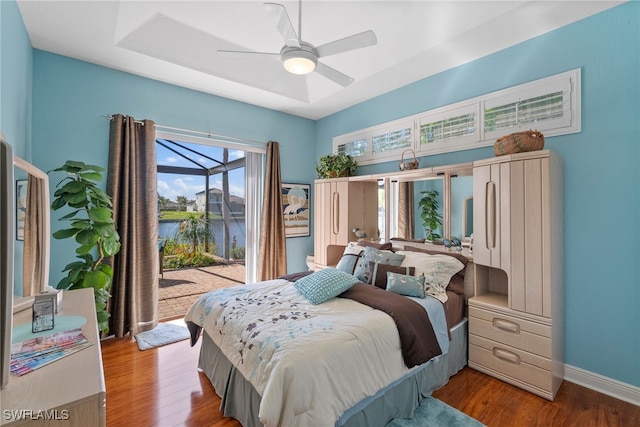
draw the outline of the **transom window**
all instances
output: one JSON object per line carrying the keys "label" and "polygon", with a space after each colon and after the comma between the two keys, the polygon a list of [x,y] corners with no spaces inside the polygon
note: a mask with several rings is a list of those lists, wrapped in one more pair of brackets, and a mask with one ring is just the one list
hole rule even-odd
{"label": "transom window", "polygon": [[362,165],[385,162],[400,158],[403,151],[409,148],[414,149],[420,156],[475,148],[492,145],[496,139],[513,132],[532,129],[540,131],[547,137],[581,132],[580,91],[581,69],[567,72],[428,111],[409,117],[333,138],[333,151],[351,155]]}

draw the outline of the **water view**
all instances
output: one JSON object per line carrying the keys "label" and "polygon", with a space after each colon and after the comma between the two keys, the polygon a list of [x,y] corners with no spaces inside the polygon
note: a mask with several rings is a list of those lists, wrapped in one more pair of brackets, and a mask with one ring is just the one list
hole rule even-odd
{"label": "water view", "polygon": [[[235,247],[243,250],[246,245],[245,214],[245,152],[211,145],[186,142],[157,138],[157,157],[158,173],[157,178],[159,229],[159,238],[167,242],[167,255],[185,253],[187,249],[176,247],[176,244],[186,245],[193,242],[192,256],[195,256],[195,248],[203,243],[207,234],[215,246],[212,250],[198,247],[197,252],[211,250],[211,254],[227,258],[231,257],[231,253],[225,253],[225,246],[232,254]],[[180,233],[180,225],[184,223],[190,230]],[[228,229],[228,242],[225,242],[225,224]],[[207,211],[209,216],[208,229],[204,217]],[[233,254],[238,257],[240,253]],[[227,218],[226,222],[221,218]]]}

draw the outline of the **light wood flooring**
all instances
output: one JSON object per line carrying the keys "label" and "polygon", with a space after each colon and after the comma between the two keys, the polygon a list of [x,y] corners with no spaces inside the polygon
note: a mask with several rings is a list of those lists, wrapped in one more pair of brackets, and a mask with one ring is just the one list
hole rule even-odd
{"label": "light wood flooring", "polygon": [[[207,378],[197,370],[199,344],[192,348],[187,340],[155,349],[140,352],[134,340],[113,338],[102,341],[102,351],[107,394],[107,426],[114,427],[135,425],[141,427],[197,426],[234,427],[241,426],[235,420],[223,417],[219,410],[220,399],[215,393]],[[453,377],[445,387],[434,393],[435,397],[477,419],[489,427],[526,426],[625,427],[640,426],[640,407],[624,402],[565,381],[553,403],[468,368]]]}

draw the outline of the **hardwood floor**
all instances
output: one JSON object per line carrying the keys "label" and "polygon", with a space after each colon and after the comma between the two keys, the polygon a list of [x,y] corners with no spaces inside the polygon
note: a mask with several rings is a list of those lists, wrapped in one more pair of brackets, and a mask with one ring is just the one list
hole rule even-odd
{"label": "hardwood floor", "polygon": [[239,427],[240,423],[232,419],[223,417],[219,410],[220,400],[206,376],[197,370],[199,343],[192,348],[187,340],[154,349],[139,351],[135,340],[110,338],[101,342],[107,395],[107,426],[114,427],[135,425],[141,427],[198,426]]}
{"label": "hardwood floor", "polygon": [[640,426],[640,407],[639,407],[564,380],[554,402],[549,401],[467,367],[453,377],[445,387],[433,393],[435,397],[480,421],[489,427],[518,426],[607,427],[625,427]]}
{"label": "hardwood floor", "polygon": [[[139,351],[135,342],[128,339],[109,339],[101,342],[107,394],[107,426],[114,427],[134,425],[151,427],[194,426],[236,427],[241,425],[236,421],[222,416],[219,410],[220,401],[206,377],[197,370],[199,343],[193,348],[185,341],[146,351]],[[565,381],[562,386],[555,401],[550,402],[466,367],[453,377],[446,386],[434,393],[435,397],[477,419],[489,427],[522,426],[628,427],[640,425],[640,407],[624,402]]]}

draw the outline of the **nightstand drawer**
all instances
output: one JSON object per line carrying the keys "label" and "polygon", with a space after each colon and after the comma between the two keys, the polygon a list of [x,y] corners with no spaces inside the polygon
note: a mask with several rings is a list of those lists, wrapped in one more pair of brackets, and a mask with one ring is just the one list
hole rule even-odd
{"label": "nightstand drawer", "polygon": [[540,324],[506,315],[506,314],[497,313],[469,306],[469,333],[475,335],[482,337],[547,358],[551,358],[551,326]]}
{"label": "nightstand drawer", "polygon": [[490,374],[502,377],[507,381],[512,378],[516,383],[521,382],[546,392],[551,392],[553,383],[550,360],[512,347],[476,336],[471,335],[469,339],[469,366],[480,370],[487,369]]}

